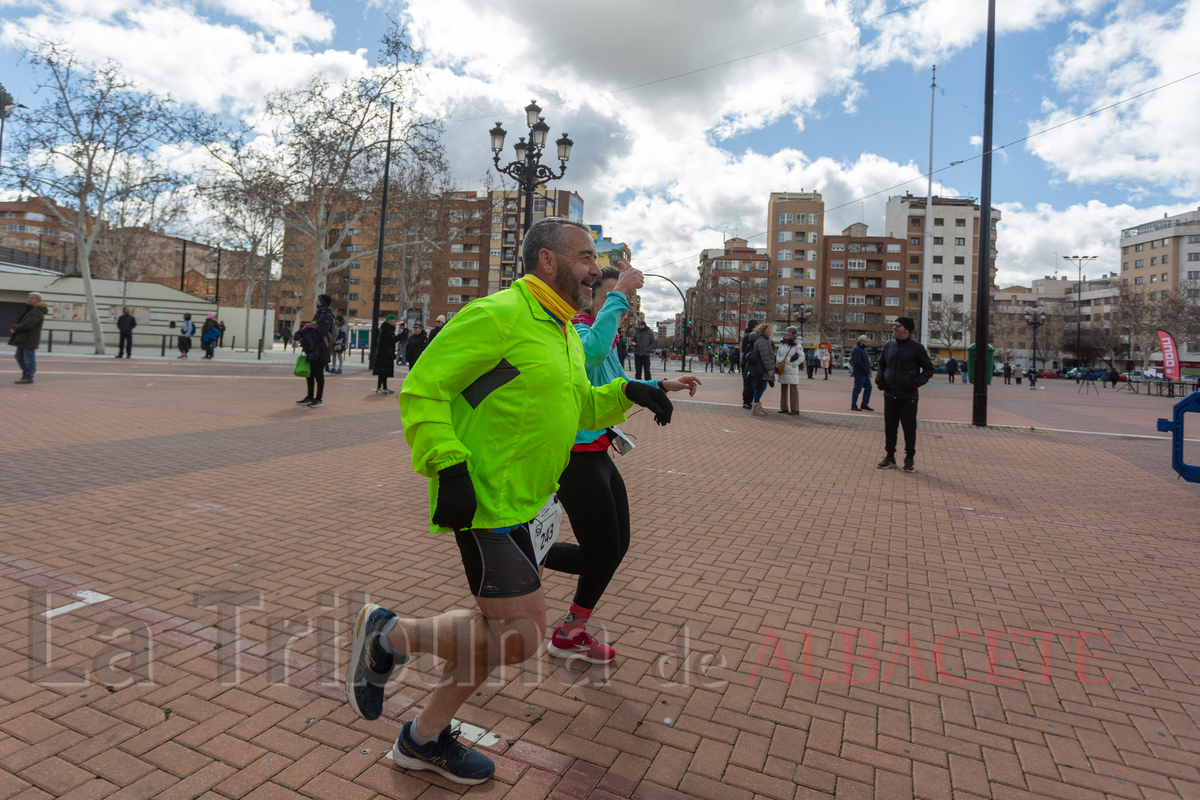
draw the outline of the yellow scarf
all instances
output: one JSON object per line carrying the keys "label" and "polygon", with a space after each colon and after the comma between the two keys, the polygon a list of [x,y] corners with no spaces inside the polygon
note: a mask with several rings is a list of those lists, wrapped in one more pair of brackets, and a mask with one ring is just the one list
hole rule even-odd
{"label": "yellow scarf", "polygon": [[577,311],[552,290],[548,285],[533,275],[527,275],[522,278],[526,287],[539,303],[565,326],[570,321]]}

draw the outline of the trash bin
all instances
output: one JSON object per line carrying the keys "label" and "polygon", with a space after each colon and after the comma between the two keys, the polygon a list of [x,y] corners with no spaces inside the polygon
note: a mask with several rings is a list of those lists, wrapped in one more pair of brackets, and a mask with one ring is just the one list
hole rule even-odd
{"label": "trash bin", "polygon": [[[991,383],[994,371],[994,346],[988,345],[984,367],[985,371],[985,380],[987,384]],[[975,377],[974,368],[976,346],[974,343],[967,348],[967,364],[968,374],[973,378]]]}

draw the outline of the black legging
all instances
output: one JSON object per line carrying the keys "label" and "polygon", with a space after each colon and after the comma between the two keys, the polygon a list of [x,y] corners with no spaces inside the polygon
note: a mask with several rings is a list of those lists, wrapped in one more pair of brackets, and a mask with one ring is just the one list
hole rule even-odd
{"label": "black legging", "polygon": [[381,389],[385,390],[388,388],[387,383],[388,377],[380,375],[382,376],[377,376],[377,390]]}
{"label": "black legging", "polygon": [[[310,366],[311,370],[310,375],[306,377],[307,389],[307,396],[319,401],[322,400],[324,381],[324,365],[317,362],[310,362]],[[316,392],[314,395],[314,383]]]}
{"label": "black legging", "polygon": [[619,473],[607,451],[571,452],[569,463],[560,478],[558,498],[569,518],[578,544],[558,542],[550,548],[544,563],[551,570],[579,575],[574,601],[577,606],[589,609],[595,608],[623,559],[630,543],[630,516],[626,488]]}

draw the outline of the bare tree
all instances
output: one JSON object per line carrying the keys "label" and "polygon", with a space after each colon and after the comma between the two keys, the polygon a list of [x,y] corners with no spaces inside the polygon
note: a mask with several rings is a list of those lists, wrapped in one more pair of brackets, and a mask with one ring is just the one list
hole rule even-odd
{"label": "bare tree", "polygon": [[1135,351],[1140,354],[1142,370],[1147,369],[1152,355],[1161,349],[1157,333],[1160,329],[1175,333],[1182,324],[1185,334],[1191,328],[1195,317],[1194,302],[1188,291],[1174,292],[1163,290],[1149,295],[1143,291],[1145,286],[1122,284],[1113,322],[1128,338],[1128,346],[1131,354]]}
{"label": "bare tree", "polygon": [[[396,28],[384,35],[377,65],[362,75],[336,82],[318,76],[301,88],[271,92],[265,99],[263,118],[244,122],[238,132],[226,135],[215,117],[189,130],[242,185],[262,187],[265,194],[258,199],[266,207],[281,209],[286,226],[306,245],[304,252],[312,271],[314,295],[324,293],[329,276],[346,268],[349,260],[332,258],[343,246],[349,230],[357,229],[380,184],[391,110],[396,111],[392,135],[393,151],[427,163],[441,164],[440,124],[417,113],[413,107],[424,72],[417,56]],[[355,259],[365,259],[375,254],[374,249],[356,253]],[[264,173],[273,176],[269,181],[259,180]]]}
{"label": "bare tree", "polygon": [[810,320],[816,324],[823,338],[829,343],[839,348],[844,348],[844,341],[849,325],[846,318],[845,306],[839,305],[822,304],[816,308]]}
{"label": "bare tree", "polygon": [[61,43],[41,38],[30,38],[24,53],[30,64],[45,76],[38,90],[47,92],[47,99],[39,108],[23,112],[15,147],[17,157],[10,173],[24,186],[54,202],[42,203],[62,224],[75,243],[77,268],[81,275],[97,354],[106,352],[92,283],[91,254],[114,206],[129,198],[144,198],[166,191],[178,184],[178,178],[157,159],[159,146],[175,141],[176,112],[172,101],[144,91],[122,74],[119,64],[110,61],[90,72],[82,68],[74,53]]}
{"label": "bare tree", "polygon": [[965,304],[943,300],[930,303],[925,315],[925,328],[929,341],[952,352],[955,347],[966,347],[966,338],[973,329],[973,313]]}

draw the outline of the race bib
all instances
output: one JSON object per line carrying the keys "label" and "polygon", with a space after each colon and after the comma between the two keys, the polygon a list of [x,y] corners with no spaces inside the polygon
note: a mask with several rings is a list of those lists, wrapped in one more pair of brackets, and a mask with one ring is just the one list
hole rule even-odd
{"label": "race bib", "polygon": [[557,538],[563,513],[556,494],[552,494],[546,503],[529,524],[529,529],[537,564],[541,564],[550,548]]}

